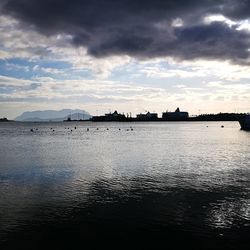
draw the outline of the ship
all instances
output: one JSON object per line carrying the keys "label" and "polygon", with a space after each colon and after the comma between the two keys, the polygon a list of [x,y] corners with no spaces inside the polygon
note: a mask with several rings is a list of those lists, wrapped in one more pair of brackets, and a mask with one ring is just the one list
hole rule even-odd
{"label": "ship", "polygon": [[242,130],[246,130],[250,131],[250,114],[248,114],[239,119],[239,122]]}
{"label": "ship", "polygon": [[167,111],[162,113],[162,120],[177,121],[183,121],[188,120],[189,116],[188,112],[182,111],[180,111],[179,107],[173,112],[169,112]]}
{"label": "ship", "polygon": [[119,122],[129,120],[129,118],[124,115],[119,113],[115,110],[114,113],[108,113],[103,116],[93,116],[91,120],[95,122],[108,122],[121,121]]}
{"label": "ship", "polygon": [[136,120],[139,121],[154,121],[158,120],[158,114],[156,113],[152,113],[148,112],[145,114],[141,114],[141,113],[136,115]]}

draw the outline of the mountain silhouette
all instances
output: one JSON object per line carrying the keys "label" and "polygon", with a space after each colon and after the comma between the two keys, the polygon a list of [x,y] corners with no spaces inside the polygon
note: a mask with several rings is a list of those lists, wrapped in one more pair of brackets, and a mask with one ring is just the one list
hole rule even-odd
{"label": "mountain silhouette", "polygon": [[31,111],[27,111],[23,113],[19,116],[14,119],[17,121],[61,121],[66,120],[70,115],[72,120],[87,120],[92,117],[88,112],[84,110],[74,109],[63,109],[56,111],[58,110]]}

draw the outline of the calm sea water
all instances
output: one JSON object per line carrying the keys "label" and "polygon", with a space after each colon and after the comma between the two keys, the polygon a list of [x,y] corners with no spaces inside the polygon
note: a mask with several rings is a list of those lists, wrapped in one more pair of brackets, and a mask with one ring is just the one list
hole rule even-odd
{"label": "calm sea water", "polygon": [[[165,248],[173,249],[180,248],[185,249],[190,246],[194,249],[249,249],[250,239],[250,133],[241,131],[238,122],[169,122],[125,123],[91,123],[87,122],[77,123],[0,123],[0,243],[1,249],[16,248],[36,249],[51,246],[63,248],[79,245],[83,247],[89,245],[114,246],[118,249],[123,246],[157,246],[164,243]],[[34,132],[29,131],[32,127]]]}

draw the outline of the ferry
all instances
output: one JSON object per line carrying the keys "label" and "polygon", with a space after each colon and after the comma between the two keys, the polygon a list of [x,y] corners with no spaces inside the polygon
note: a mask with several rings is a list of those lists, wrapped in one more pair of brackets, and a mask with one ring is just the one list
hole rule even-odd
{"label": "ferry", "polygon": [[246,130],[250,131],[250,114],[248,114],[243,117],[239,119],[239,122],[242,130]]}

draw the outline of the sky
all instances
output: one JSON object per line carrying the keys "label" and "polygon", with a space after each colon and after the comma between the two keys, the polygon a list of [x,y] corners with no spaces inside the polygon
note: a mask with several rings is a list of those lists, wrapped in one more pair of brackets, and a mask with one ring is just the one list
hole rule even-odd
{"label": "sky", "polygon": [[194,115],[202,113],[235,112],[250,112],[250,0],[100,0],[0,0],[0,117],[14,118],[25,111],[71,108],[83,109],[94,115],[99,115],[116,110],[134,115],[146,111],[157,112],[160,116],[163,111],[174,111],[177,107]]}

